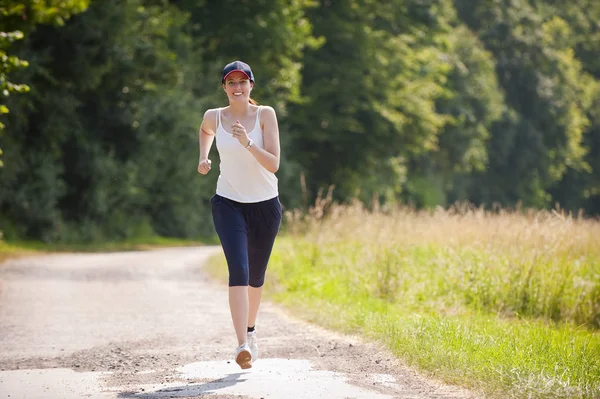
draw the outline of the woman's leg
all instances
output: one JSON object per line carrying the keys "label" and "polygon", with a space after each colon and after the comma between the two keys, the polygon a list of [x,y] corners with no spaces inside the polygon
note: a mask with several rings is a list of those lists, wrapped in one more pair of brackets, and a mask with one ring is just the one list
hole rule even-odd
{"label": "woman's leg", "polygon": [[250,220],[248,231],[249,288],[249,302],[248,327],[254,327],[259,309],[265,277],[267,267],[274,244],[277,235],[280,227],[282,215],[281,205],[277,197],[273,199],[259,204],[253,210]]}
{"label": "woman's leg", "polygon": [[247,323],[249,319],[249,303],[248,286],[233,286],[229,288],[229,300],[230,310],[235,331],[238,342],[238,345],[242,345],[247,339]]}
{"label": "woman's leg", "polygon": [[229,273],[229,303],[232,320],[239,346],[246,341],[249,303],[248,296],[249,271],[248,260],[248,237],[245,219],[242,209],[234,202],[225,198],[215,195],[211,200],[213,219],[216,231],[219,237],[227,262]]}
{"label": "woman's leg", "polygon": [[263,287],[254,287],[250,286],[248,289],[249,309],[247,320],[247,327],[254,327],[255,325],[258,312],[260,304],[262,292]]}

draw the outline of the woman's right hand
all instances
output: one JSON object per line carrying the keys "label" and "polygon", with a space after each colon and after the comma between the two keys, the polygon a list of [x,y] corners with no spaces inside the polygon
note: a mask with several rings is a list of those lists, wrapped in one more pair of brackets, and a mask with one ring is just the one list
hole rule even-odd
{"label": "woman's right hand", "polygon": [[211,167],[211,161],[208,159],[202,159],[204,160],[200,160],[198,167],[198,172],[203,175],[205,175],[210,171]]}

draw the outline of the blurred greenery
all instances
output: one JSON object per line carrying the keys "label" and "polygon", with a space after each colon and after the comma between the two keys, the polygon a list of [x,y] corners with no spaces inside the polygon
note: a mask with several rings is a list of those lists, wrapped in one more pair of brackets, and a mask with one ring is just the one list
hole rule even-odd
{"label": "blurred greenery", "polygon": [[[280,125],[283,159],[278,173],[282,203],[287,209],[304,206],[333,185],[334,200],[409,204],[419,207],[448,206],[461,200],[484,206],[552,208],[558,203],[565,210],[600,216],[600,9],[600,2],[579,0],[567,3],[554,0],[391,0],[383,3],[373,0],[222,0],[109,0],[31,1],[0,1],[0,118],[5,127],[0,130],[0,160],[0,229],[8,240],[27,239],[59,244],[126,240],[153,235],[181,239],[196,239],[213,235],[208,201],[214,192],[218,168],[206,177],[197,175],[198,129],[205,109],[227,105],[218,81],[223,64],[238,58],[251,64],[256,76],[255,99],[276,109]],[[212,160],[218,165],[218,155],[213,148]]]}
{"label": "blurred greenery", "polygon": [[[43,1],[33,0],[22,1],[2,0],[0,4],[0,98],[8,97],[12,93],[23,93],[29,91],[29,86],[25,84],[17,84],[8,80],[8,72],[29,66],[28,62],[10,53],[11,44],[21,39],[37,25],[43,23],[47,24],[62,25],[73,14],[85,10],[88,6],[90,0],[47,0]],[[9,109],[0,100],[0,116],[9,113]],[[0,167],[4,166],[1,157],[2,151],[0,146]],[[0,121],[0,134],[5,127]]]}

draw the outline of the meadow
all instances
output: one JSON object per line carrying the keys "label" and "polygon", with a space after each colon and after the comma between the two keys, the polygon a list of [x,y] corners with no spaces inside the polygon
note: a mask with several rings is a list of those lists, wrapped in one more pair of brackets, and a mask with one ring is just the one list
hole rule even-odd
{"label": "meadow", "polygon": [[[292,210],[285,212],[285,220],[270,262],[264,298],[284,305],[297,315],[322,326],[381,342],[408,365],[433,378],[472,389],[489,398],[568,398],[595,399],[600,397],[600,222],[558,210],[487,210],[466,205],[458,205],[445,209],[416,210],[409,207],[387,208],[374,204],[368,208],[357,202],[347,205],[335,204],[328,197],[320,199],[306,211]],[[0,242],[0,260],[46,252],[138,250],[165,246],[211,244],[154,237],[123,242],[75,246],[60,246],[27,242]],[[216,278],[227,279],[224,257],[219,255],[211,260],[208,269]]]}
{"label": "meadow", "polygon": [[[600,222],[559,211],[486,210],[465,205],[421,211],[403,207],[386,209],[376,205],[368,209],[361,204],[337,205],[323,197],[308,212],[288,211],[270,263],[265,294],[268,299],[283,304],[305,319],[339,331],[361,335],[384,343],[407,364],[436,379],[474,389],[492,398],[600,398]],[[212,262],[209,270],[223,277],[224,260],[221,256]]]}

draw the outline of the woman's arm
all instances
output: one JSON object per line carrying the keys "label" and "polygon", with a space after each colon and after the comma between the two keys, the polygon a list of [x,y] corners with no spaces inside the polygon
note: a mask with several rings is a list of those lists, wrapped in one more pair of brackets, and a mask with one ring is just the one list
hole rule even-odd
{"label": "woman's arm", "polygon": [[208,157],[215,136],[216,122],[216,111],[211,109],[206,111],[203,117],[203,120],[199,132],[199,152],[200,154],[199,159],[198,172],[205,175],[211,170],[211,162]]}
{"label": "woman's arm", "polygon": [[254,146],[247,148],[250,152],[261,165],[271,173],[275,173],[278,171],[280,163],[280,145],[278,124],[276,114],[273,108],[268,106],[264,106],[261,115],[263,130],[264,149]]}

